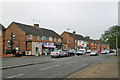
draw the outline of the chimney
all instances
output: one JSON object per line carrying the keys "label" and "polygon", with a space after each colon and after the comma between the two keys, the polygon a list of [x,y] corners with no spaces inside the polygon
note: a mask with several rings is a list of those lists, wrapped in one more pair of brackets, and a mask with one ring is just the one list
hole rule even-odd
{"label": "chimney", "polygon": [[73,34],[76,34],[76,31],[73,31]]}
{"label": "chimney", "polygon": [[39,24],[34,24],[34,27],[39,28]]}

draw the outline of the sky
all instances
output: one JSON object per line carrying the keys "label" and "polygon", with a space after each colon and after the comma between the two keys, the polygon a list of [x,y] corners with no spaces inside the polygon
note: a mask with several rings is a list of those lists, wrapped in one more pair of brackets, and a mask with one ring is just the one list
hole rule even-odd
{"label": "sky", "polygon": [[[59,34],[60,34],[68,29],[66,28],[70,28],[69,32],[77,31],[76,32],[76,33],[84,36],[90,36],[90,38],[95,39],[99,39],[102,34],[103,34],[105,30],[109,29],[110,26],[117,25],[118,23],[118,0],[79,0],[43,0],[38,1],[36,0],[34,1],[32,0],[24,2],[21,0],[17,0],[19,1],[14,0],[8,1],[10,0],[5,0],[0,3],[0,13],[1,18],[0,19],[0,23],[4,25],[7,28],[10,24],[13,21],[22,23],[30,25],[32,25],[37,22],[38,23],[40,24],[40,27],[54,30],[55,31]],[[34,18],[34,22],[33,20]]]}

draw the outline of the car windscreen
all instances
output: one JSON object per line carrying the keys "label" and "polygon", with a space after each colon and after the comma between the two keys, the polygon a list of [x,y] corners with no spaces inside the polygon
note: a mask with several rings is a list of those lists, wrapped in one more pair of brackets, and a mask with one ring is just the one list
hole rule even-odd
{"label": "car windscreen", "polygon": [[90,53],[96,53],[98,51],[93,51]]}
{"label": "car windscreen", "polygon": [[60,52],[58,50],[54,50],[56,51],[52,51],[55,52]]}

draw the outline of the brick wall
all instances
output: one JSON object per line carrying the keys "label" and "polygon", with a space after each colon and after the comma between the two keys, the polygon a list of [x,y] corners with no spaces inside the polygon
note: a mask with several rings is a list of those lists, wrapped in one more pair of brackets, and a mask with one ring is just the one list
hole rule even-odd
{"label": "brick wall", "polygon": [[5,48],[6,46],[8,50],[11,50],[11,47],[8,47],[8,40],[11,40],[11,34],[12,32],[14,36],[15,34],[15,40],[13,40],[14,44],[13,43],[13,47],[17,47],[15,46],[19,47],[20,52],[21,51],[25,51],[26,50],[25,43],[25,32],[23,31],[13,23],[8,27],[8,28],[5,33]]}
{"label": "brick wall", "polygon": [[[70,40],[70,43],[68,45],[69,48],[74,49],[75,47],[75,43],[74,39],[70,36],[68,34],[68,40]],[[61,35],[61,37],[63,37],[62,41],[63,43],[67,43],[67,33],[65,32],[64,31]]]}

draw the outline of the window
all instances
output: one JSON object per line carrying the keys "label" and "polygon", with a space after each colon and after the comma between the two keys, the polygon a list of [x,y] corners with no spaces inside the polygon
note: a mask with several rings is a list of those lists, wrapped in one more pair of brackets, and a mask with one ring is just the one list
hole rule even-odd
{"label": "window", "polygon": [[66,50],[66,46],[64,46],[64,50]]}
{"label": "window", "polygon": [[52,37],[49,37],[49,41],[52,41]]}
{"label": "window", "polygon": [[32,35],[30,33],[29,38],[30,39],[32,39]]}
{"label": "window", "polygon": [[37,40],[39,40],[39,36],[37,36]]}
{"label": "window", "polygon": [[61,42],[61,39],[59,37],[59,42]]}
{"label": "window", "polygon": [[44,40],[45,42],[46,38],[45,36],[44,36],[42,36],[42,40]]}
{"label": "window", "polygon": [[11,47],[11,41],[9,39],[8,43],[8,47]]}
{"label": "window", "polygon": [[70,43],[70,40],[68,40],[68,43]]}
{"label": "window", "polygon": [[94,45],[94,43],[91,43],[91,45]]}
{"label": "window", "polygon": [[78,40],[75,40],[75,44],[77,41]]}
{"label": "window", "polygon": [[56,38],[54,38],[55,43],[56,42]]}

